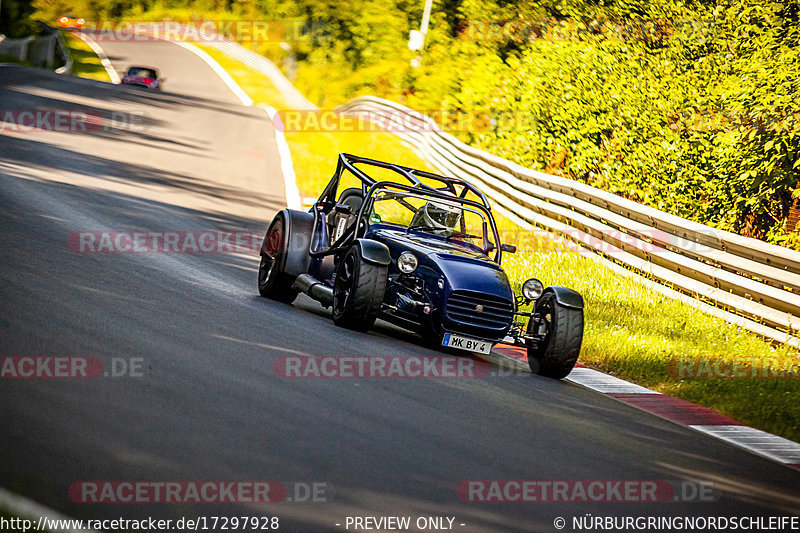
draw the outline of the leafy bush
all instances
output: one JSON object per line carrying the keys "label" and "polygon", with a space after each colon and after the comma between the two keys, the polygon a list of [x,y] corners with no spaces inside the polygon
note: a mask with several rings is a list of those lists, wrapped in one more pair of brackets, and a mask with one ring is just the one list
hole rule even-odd
{"label": "leafy bush", "polygon": [[[672,213],[721,228],[795,247],[798,240],[786,224],[797,181],[800,116],[793,103],[800,100],[798,77],[798,2],[789,0],[767,4],[750,0],[725,0],[684,5],[674,1],[650,2],[614,2],[603,8],[591,2],[486,3],[463,0],[454,12],[451,2],[433,17],[421,68],[408,66],[409,52],[400,46],[390,55],[353,69],[348,59],[362,46],[358,40],[340,41],[305,64],[299,69],[297,84],[325,108],[366,93],[395,99],[419,110],[450,110],[495,117],[492,127],[453,132],[464,141],[521,164],[576,179]],[[506,23],[521,20],[528,24],[528,39],[507,38]]]}

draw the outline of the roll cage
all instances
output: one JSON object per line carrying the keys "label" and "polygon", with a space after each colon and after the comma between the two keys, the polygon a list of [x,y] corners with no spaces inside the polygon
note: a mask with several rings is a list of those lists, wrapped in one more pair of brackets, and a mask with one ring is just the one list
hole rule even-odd
{"label": "roll cage", "polygon": [[[493,261],[500,265],[502,254],[502,246],[488,199],[482,192],[466,180],[444,176],[399,165],[340,152],[336,170],[330,181],[310,210],[314,217],[312,237],[309,246],[309,256],[316,258],[332,255],[347,250],[355,239],[362,236],[366,228],[365,215],[369,212],[375,191],[382,189],[391,189],[441,200],[449,204],[456,203],[470,210],[476,210],[484,214],[489,224],[496,246],[485,253],[495,252]],[[349,207],[337,202],[339,183],[345,170],[361,181],[361,204],[357,213],[350,212]],[[393,171],[404,178],[409,183],[400,183],[393,181],[375,179],[356,166],[356,164],[365,164]],[[332,238],[328,232],[328,216],[332,213],[344,216],[355,216],[341,235]],[[423,182],[421,177],[439,183],[440,187],[433,186]],[[474,194],[480,201],[467,198],[470,193]]]}

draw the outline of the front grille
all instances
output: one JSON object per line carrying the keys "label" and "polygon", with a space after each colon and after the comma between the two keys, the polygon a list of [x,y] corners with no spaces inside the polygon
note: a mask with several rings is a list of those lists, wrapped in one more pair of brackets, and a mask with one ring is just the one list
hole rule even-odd
{"label": "front grille", "polygon": [[[473,327],[496,329],[506,328],[510,326],[513,318],[514,305],[511,300],[496,296],[473,291],[461,290],[455,290],[447,300],[445,310],[448,319]],[[482,313],[476,310],[478,306],[482,306]]]}

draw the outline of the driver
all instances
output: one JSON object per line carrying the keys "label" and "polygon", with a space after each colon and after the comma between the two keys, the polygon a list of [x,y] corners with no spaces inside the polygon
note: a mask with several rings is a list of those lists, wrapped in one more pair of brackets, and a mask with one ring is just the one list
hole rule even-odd
{"label": "driver", "polygon": [[410,225],[413,228],[418,227],[447,236],[455,232],[461,217],[461,209],[447,205],[428,201],[418,209],[414,216]]}

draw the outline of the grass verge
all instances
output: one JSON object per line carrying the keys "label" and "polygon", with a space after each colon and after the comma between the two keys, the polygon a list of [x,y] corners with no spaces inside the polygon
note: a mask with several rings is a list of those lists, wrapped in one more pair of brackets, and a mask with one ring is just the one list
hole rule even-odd
{"label": "grass verge", "polygon": [[[781,377],[753,377],[747,361],[769,362],[771,368],[799,368],[800,355],[785,346],[776,346],[751,333],[649,289],[633,279],[619,275],[600,262],[554,245],[518,228],[509,221],[498,216],[506,240],[518,246],[518,253],[505,255],[504,266],[516,289],[529,277],[536,277],[548,285],[563,285],[579,291],[586,300],[586,323],[581,358],[583,364],[667,394],[706,406],[754,427],[800,442],[800,376],[792,374]],[[315,197],[333,174],[336,155],[341,151],[365,155],[423,169],[431,168],[397,137],[389,133],[346,133],[286,132],[301,194]],[[223,66],[257,104],[267,104],[286,110],[286,102],[269,80],[226,55],[206,47],[201,47]],[[677,364],[683,357],[709,362],[708,366],[694,365],[691,376],[677,373]],[[723,373],[736,374],[737,369],[748,377],[723,377]]]}
{"label": "grass verge", "polygon": [[780,377],[764,376],[760,364],[766,364],[773,369],[799,369],[800,356],[786,346],[773,344],[749,332],[647,288],[636,280],[618,274],[599,261],[520,234],[516,240],[519,250],[517,254],[504,256],[504,267],[514,282],[519,283],[528,277],[536,277],[549,285],[559,285],[575,288],[586,300],[584,340],[580,360],[583,364],[666,394],[706,406],[749,425],[800,442],[800,378],[797,374]]}
{"label": "grass verge", "polygon": [[25,60],[21,60],[16,56],[4,54],[0,54],[0,63],[8,63],[21,65],[28,66],[34,66],[30,62]]}
{"label": "grass verge", "polygon": [[64,32],[64,39],[72,57],[73,63],[71,73],[79,77],[93,79],[108,82],[112,82],[106,70],[103,66],[99,58],[91,49],[86,42],[76,35],[71,32]]}

